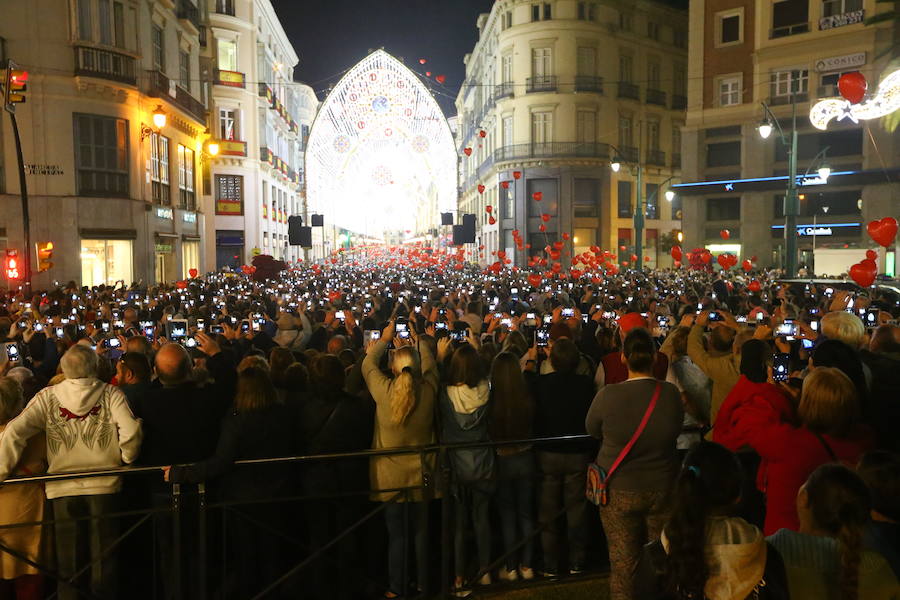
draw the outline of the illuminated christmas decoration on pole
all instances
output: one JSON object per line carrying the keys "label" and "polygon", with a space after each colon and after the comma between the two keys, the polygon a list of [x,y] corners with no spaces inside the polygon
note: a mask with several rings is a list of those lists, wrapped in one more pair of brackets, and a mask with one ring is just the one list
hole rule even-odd
{"label": "illuminated christmas decoration on pole", "polygon": [[900,69],[883,78],[876,93],[865,101],[855,104],[844,98],[829,98],[819,101],[810,110],[810,120],[813,126],[821,130],[826,130],[829,122],[833,119],[841,120],[848,119],[857,124],[860,120],[868,120],[880,118],[900,109]]}

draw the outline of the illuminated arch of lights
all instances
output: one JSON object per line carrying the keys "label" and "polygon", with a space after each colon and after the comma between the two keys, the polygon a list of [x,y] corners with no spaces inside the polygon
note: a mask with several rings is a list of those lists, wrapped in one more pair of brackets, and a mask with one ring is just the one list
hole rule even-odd
{"label": "illuminated arch of lights", "polygon": [[882,79],[875,94],[864,102],[854,104],[843,98],[829,98],[819,101],[810,109],[810,120],[812,125],[821,130],[825,130],[829,122],[833,119],[841,120],[848,119],[855,123],[859,121],[880,118],[900,109],[900,70],[897,70]]}
{"label": "illuminated arch of lights", "polygon": [[325,214],[326,222],[357,232],[372,235],[398,231],[423,232],[435,225],[439,212],[456,209],[457,156],[450,127],[437,102],[416,74],[382,49],[371,54],[347,72],[325,100],[312,127],[306,155],[309,212]]}

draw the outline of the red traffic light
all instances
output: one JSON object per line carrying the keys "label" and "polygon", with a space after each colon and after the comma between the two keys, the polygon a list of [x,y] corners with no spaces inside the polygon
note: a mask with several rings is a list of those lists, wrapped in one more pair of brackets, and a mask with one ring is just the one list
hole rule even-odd
{"label": "red traffic light", "polygon": [[17,251],[13,249],[6,249],[6,258],[4,266],[7,278],[11,280],[16,280],[21,278],[21,274],[19,268]]}
{"label": "red traffic light", "polygon": [[27,82],[28,78],[28,71],[20,70],[13,70],[10,74],[10,82],[13,84],[18,84]]}

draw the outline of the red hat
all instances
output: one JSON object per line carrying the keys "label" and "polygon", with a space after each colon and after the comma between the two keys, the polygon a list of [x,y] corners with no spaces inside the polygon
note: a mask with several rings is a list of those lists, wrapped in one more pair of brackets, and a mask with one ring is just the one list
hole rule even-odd
{"label": "red hat", "polygon": [[632,312],[621,316],[618,320],[619,327],[623,334],[627,334],[631,330],[638,327],[647,328],[647,323],[643,316],[640,313]]}

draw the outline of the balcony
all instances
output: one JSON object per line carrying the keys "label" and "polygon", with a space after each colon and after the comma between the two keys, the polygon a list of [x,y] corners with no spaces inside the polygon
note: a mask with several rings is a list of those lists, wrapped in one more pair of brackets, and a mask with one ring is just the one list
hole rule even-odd
{"label": "balcony", "polygon": [[776,27],[770,31],[770,39],[776,39],[809,32],[810,28],[808,22]]}
{"label": "balcony", "polygon": [[808,92],[802,92],[792,95],[789,94],[785,95],[776,95],[769,98],[768,103],[770,106],[783,105],[791,105],[793,96],[798,104],[799,103],[808,102]]}
{"label": "balcony", "polygon": [[609,154],[608,144],[592,142],[547,142],[543,143],[520,144],[501,147],[494,152],[494,163],[513,160],[529,158],[564,158],[569,157],[592,158],[608,158]]}
{"label": "balcony", "polygon": [[148,71],[150,83],[150,88],[148,93],[149,97],[163,98],[180,108],[193,117],[201,124],[205,125],[206,119],[206,108],[200,101],[195,98],[186,90],[175,83],[159,71]]}
{"label": "balcony", "polygon": [[495,101],[503,98],[510,97],[514,97],[514,86],[513,82],[505,82],[495,86],[494,97]]}
{"label": "balcony", "polygon": [[199,9],[189,0],[179,0],[177,7],[177,19],[188,21],[199,33],[201,27],[200,22]]}
{"label": "balcony", "polygon": [[618,157],[623,161],[631,163],[635,163],[639,162],[640,158],[638,148],[633,146],[627,145],[619,145],[618,148],[619,152]]}
{"label": "balcony", "polygon": [[647,155],[646,162],[648,165],[661,166],[666,166],[665,152],[657,149],[652,149],[647,151]]}
{"label": "balcony", "polygon": [[131,56],[114,51],[83,46],[75,46],[75,67],[74,71],[76,76],[86,76],[100,78],[114,81],[131,85],[136,85],[135,59]]}
{"label": "balcony", "polygon": [[244,73],[234,71],[215,69],[214,72],[214,84],[230,87],[245,88],[246,85]]}
{"label": "balcony", "polygon": [[618,82],[618,98],[627,98],[637,100],[640,98],[639,86],[629,82]]}
{"label": "balcony", "polygon": [[672,110],[686,110],[687,104],[687,97],[683,95],[674,94],[672,97]]}
{"label": "balcony", "polygon": [[217,143],[219,147],[218,155],[223,156],[232,156],[247,157],[247,142],[235,140],[218,140],[214,143]]}
{"label": "balcony", "polygon": [[603,78],[595,76],[575,76],[575,92],[590,92],[602,94],[603,92]]}
{"label": "balcony", "polygon": [[531,77],[526,80],[526,93],[556,91],[557,87],[557,76],[540,76],[538,77]]}
{"label": "balcony", "polygon": [[863,8],[858,10],[836,15],[827,16],[820,19],[818,25],[820,30],[826,30],[856,24],[863,23],[865,18],[865,12]]}
{"label": "balcony", "polygon": [[666,107],[666,92],[656,89],[649,89],[649,87],[646,91],[646,101],[648,104],[652,104],[661,106]]}

